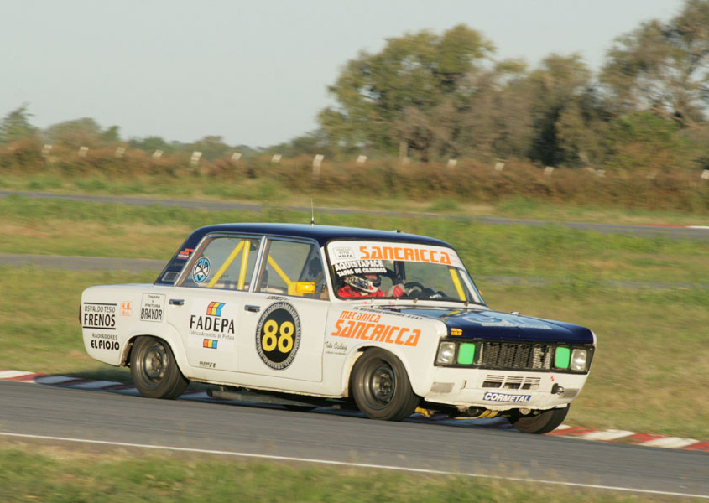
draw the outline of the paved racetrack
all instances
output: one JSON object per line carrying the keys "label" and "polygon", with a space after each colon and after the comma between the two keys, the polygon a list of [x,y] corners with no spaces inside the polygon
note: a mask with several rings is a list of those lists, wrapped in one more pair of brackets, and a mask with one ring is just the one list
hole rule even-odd
{"label": "paved racetrack", "polygon": [[390,423],[322,412],[294,412],[273,408],[251,407],[209,402],[155,400],[103,392],[78,390],[24,383],[0,382],[0,432],[114,442],[215,450],[223,452],[310,459],[523,478],[709,497],[709,457],[706,453],[584,441],[568,438],[522,434],[515,431],[414,422]]}
{"label": "paved racetrack", "polygon": [[[559,222],[540,220],[529,220],[489,217],[452,216],[418,212],[412,213],[378,210],[358,210],[316,207],[316,214],[345,214],[364,213],[395,217],[413,216],[427,218],[436,218],[471,221],[493,225],[521,225],[532,226],[559,225],[580,230],[585,230],[603,233],[614,233],[641,236],[663,236],[672,239],[709,240],[709,225],[689,227],[683,226],[601,224],[580,222]],[[239,203],[223,201],[181,200],[142,197],[81,194],[60,194],[40,192],[26,192],[2,190],[0,194],[0,200],[14,194],[32,199],[64,200],[145,206],[157,205],[209,210],[262,211],[264,206],[254,203]],[[310,213],[310,207],[285,206],[285,209]]]}

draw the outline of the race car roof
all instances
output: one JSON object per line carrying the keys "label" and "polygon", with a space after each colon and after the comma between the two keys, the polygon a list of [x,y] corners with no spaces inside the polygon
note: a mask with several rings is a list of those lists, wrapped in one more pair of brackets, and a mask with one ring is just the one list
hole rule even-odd
{"label": "race car roof", "polygon": [[451,247],[446,242],[428,237],[404,233],[397,231],[384,231],[338,226],[291,224],[261,223],[233,223],[204,226],[196,230],[188,237],[163,270],[154,284],[172,285],[185,264],[187,259],[204,237],[209,234],[232,233],[238,233],[256,236],[286,237],[312,239],[322,247],[331,241],[346,240],[377,241],[396,241],[426,245]]}
{"label": "race car roof", "polygon": [[206,226],[195,230],[185,244],[189,245],[196,244],[207,234],[213,233],[234,232],[261,235],[307,238],[315,240],[322,246],[332,240],[366,240],[399,241],[429,245],[450,246],[446,242],[432,238],[395,231],[385,231],[339,226],[267,223],[232,223]]}

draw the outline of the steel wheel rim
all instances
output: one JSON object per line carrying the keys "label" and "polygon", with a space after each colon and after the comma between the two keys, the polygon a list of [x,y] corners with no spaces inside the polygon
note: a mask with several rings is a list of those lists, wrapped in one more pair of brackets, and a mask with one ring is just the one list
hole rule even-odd
{"label": "steel wheel rim", "polygon": [[388,405],[393,399],[395,388],[395,378],[393,370],[386,362],[379,362],[370,374],[366,382],[368,400],[373,408],[382,408]]}
{"label": "steel wheel rim", "polygon": [[162,344],[155,344],[147,349],[141,361],[142,373],[149,382],[160,382],[164,377],[167,364],[167,355],[165,349]]}

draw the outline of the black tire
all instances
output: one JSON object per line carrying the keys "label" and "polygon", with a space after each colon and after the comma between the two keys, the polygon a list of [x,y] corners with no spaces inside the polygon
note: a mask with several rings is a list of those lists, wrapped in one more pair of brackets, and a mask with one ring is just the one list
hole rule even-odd
{"label": "black tire", "polygon": [[360,410],[367,418],[392,421],[400,421],[410,416],[418,405],[420,400],[413,392],[405,367],[397,357],[387,351],[377,348],[373,348],[368,350],[358,359],[353,368],[351,382],[351,394]]}
{"label": "black tire", "polygon": [[541,411],[538,415],[532,415],[526,416],[516,415],[509,418],[510,423],[521,432],[528,433],[542,434],[551,432],[561,424],[567,415],[570,407],[568,404],[566,407]]}
{"label": "black tire", "polygon": [[181,373],[176,363],[173,352],[167,343],[159,339],[149,336],[140,336],[135,340],[131,354],[130,363],[133,382],[141,395],[151,398],[175,399],[181,395],[190,383]]}

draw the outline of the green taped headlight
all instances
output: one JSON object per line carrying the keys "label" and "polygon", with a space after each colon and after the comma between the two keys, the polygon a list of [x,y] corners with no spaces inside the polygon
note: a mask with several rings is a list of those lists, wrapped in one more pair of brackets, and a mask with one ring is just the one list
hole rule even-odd
{"label": "green taped headlight", "polygon": [[570,364],[571,354],[571,350],[566,347],[557,347],[555,354],[555,367],[564,369],[568,368]]}
{"label": "green taped headlight", "polygon": [[475,344],[467,343],[461,343],[459,348],[458,357],[458,364],[463,365],[470,365],[473,363],[475,351]]}

